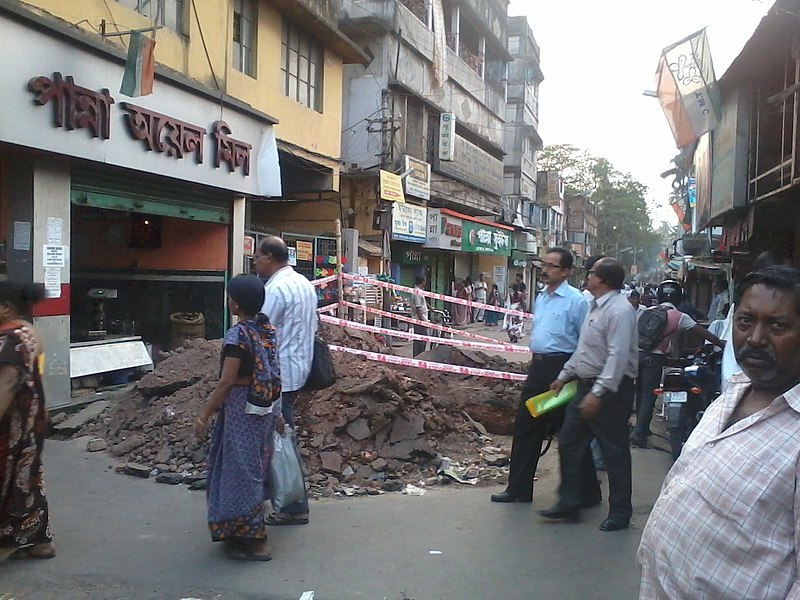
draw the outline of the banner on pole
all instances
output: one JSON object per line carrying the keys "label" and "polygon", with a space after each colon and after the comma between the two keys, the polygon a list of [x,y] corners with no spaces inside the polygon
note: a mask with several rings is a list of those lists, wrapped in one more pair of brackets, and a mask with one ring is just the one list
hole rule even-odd
{"label": "banner on pole", "polygon": [[678,147],[683,148],[716,126],[720,112],[719,94],[705,28],[663,49],[656,73],[657,96],[667,119]]}

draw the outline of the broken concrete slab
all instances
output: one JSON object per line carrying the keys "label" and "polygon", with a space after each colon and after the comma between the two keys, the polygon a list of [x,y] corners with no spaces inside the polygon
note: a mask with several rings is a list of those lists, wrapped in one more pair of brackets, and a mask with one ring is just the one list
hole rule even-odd
{"label": "broken concrete slab", "polygon": [[53,429],[57,434],[68,435],[72,435],[91,421],[98,417],[101,413],[107,409],[109,405],[109,401],[97,401],[90,404],[75,414],[70,416],[61,422],[53,425]]}
{"label": "broken concrete slab", "polygon": [[408,414],[406,415],[401,415],[395,418],[392,424],[392,428],[389,440],[390,443],[395,443],[407,440],[415,440],[420,434],[424,433],[424,416],[415,414]]}
{"label": "broken concrete slab", "polygon": [[123,470],[125,474],[137,477],[144,478],[149,478],[151,471],[150,467],[137,463],[128,462],[124,465]]}
{"label": "broken concrete slab", "polygon": [[362,440],[368,438],[371,434],[368,421],[363,418],[359,418],[348,424],[347,431],[348,435],[356,440]]}
{"label": "broken concrete slab", "polygon": [[87,451],[92,452],[96,452],[106,450],[108,447],[106,440],[102,438],[93,438],[88,441],[86,447]]}
{"label": "broken concrete slab", "polygon": [[[116,456],[123,456],[144,445],[147,441],[147,438],[143,435],[135,434],[128,437],[118,444],[112,446],[111,453]],[[164,460],[159,462],[165,462]]]}
{"label": "broken concrete slab", "polygon": [[156,482],[171,485],[177,485],[183,482],[183,478],[182,474],[178,473],[161,473],[156,476]]}
{"label": "broken concrete slab", "polygon": [[341,472],[342,464],[342,458],[340,454],[336,452],[320,452],[319,457],[322,463],[323,470],[338,474]]}

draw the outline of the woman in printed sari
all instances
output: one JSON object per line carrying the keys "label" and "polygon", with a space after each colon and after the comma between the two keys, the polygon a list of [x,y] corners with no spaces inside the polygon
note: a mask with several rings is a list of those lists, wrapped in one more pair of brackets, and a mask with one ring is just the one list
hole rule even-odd
{"label": "woman in printed sari", "polygon": [[[460,304],[455,304],[455,309],[453,317],[453,325],[464,325],[469,323],[469,318],[470,310],[468,306]],[[470,294],[467,290],[465,281],[457,284],[456,297],[462,299],[470,299]]]}
{"label": "woman in printed sari", "polygon": [[47,415],[40,374],[42,347],[39,335],[28,321],[32,305],[45,297],[44,287],[38,284],[0,281],[0,557],[48,559],[56,555],[49,526],[49,516],[42,475],[42,452],[47,423]]}
{"label": "woman in printed sari", "polygon": [[231,313],[238,316],[238,323],[229,329],[224,339],[220,379],[197,420],[195,427],[198,437],[204,438],[210,417],[216,413],[208,457],[208,522],[213,542],[222,541],[229,557],[239,560],[271,560],[271,553],[267,538],[264,508],[264,479],[269,467],[268,443],[280,414],[280,378],[275,331],[267,317],[259,312],[264,302],[264,286],[255,275],[236,276],[227,284],[228,306]]}

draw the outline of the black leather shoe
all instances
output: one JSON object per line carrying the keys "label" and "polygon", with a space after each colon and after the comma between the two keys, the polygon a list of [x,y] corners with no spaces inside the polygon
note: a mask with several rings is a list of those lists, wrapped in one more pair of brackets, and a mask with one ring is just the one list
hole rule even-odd
{"label": "black leather shoe", "polygon": [[609,517],[600,524],[599,529],[604,532],[609,532],[616,531],[629,528],[630,524],[629,520],[623,520],[617,518]]}
{"label": "black leather shoe", "polygon": [[510,492],[507,490],[503,492],[498,494],[491,494],[491,502],[506,503],[517,502],[528,503],[532,503],[532,495],[518,495]]}
{"label": "black leather shoe", "polygon": [[568,523],[577,523],[579,520],[579,513],[576,511],[571,511],[563,509],[557,505],[551,509],[541,510],[538,513],[547,520]]}
{"label": "black leather shoe", "polygon": [[648,443],[646,439],[637,438],[632,436],[630,439],[630,445],[637,448],[648,449]]}

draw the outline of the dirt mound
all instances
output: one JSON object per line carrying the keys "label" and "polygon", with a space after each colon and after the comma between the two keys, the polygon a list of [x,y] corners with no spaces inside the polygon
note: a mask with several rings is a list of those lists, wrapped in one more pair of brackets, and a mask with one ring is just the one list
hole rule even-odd
{"label": "dirt mound", "polygon": [[[299,448],[306,464],[311,490],[315,495],[360,494],[378,490],[399,490],[407,483],[426,481],[429,486],[442,480],[436,473],[443,457],[447,457],[465,473],[491,481],[504,478],[507,453],[491,445],[490,433],[510,433],[519,395],[519,385],[512,382],[379,364],[350,354],[333,354],[338,380],[331,389],[299,395],[297,408]],[[76,434],[103,436],[114,456],[164,472],[203,474],[207,443],[196,440],[192,427],[195,417],[216,383],[220,364],[220,341],[193,340],[172,352],[112,407]],[[484,354],[441,346],[427,353],[427,360],[519,372],[524,366]],[[370,334],[326,326],[323,333],[329,343],[386,353],[387,348]]]}

